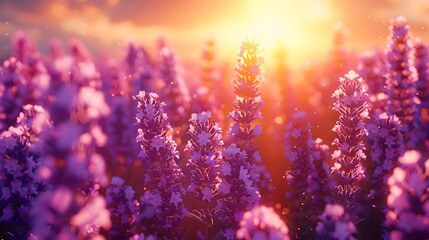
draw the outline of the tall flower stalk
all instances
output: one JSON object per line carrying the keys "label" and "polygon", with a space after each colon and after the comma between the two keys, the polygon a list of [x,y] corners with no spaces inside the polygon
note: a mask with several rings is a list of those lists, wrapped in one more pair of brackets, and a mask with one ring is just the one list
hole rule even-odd
{"label": "tall flower stalk", "polygon": [[142,199],[154,212],[156,216],[147,227],[148,234],[152,234],[161,239],[181,239],[180,234],[176,231],[180,224],[183,216],[187,213],[181,198],[185,191],[180,182],[183,175],[182,171],[177,164],[179,157],[179,153],[176,149],[177,145],[173,138],[173,130],[168,121],[167,115],[164,111],[165,103],[160,101],[158,95],[154,93],[148,93],[141,91],[136,97],[138,103],[136,120],[139,128],[138,131],[137,141],[140,145],[141,149],[139,156],[143,163],[145,169],[144,178],[144,195]]}
{"label": "tall flower stalk", "polygon": [[234,91],[236,98],[233,104],[235,108],[229,113],[229,118],[233,121],[227,133],[228,140],[232,143],[223,151],[224,157],[221,167],[221,174],[222,182],[220,186],[220,191],[223,195],[223,199],[219,202],[222,211],[220,220],[229,225],[224,231],[224,236],[228,239],[233,239],[239,222],[245,211],[249,210],[259,202],[258,184],[260,179],[261,169],[257,167],[261,164],[261,159],[256,147],[253,144],[253,139],[262,133],[260,125],[253,121],[262,117],[260,110],[262,103],[260,85],[263,80],[262,69],[263,60],[260,56],[259,44],[253,39],[248,39],[243,42],[240,50],[235,68],[236,75],[234,79]]}
{"label": "tall flower stalk", "polygon": [[[388,38],[388,44],[386,50],[387,73],[386,78],[387,78],[388,94],[389,107],[388,111],[390,115],[397,115],[401,125],[401,130],[407,143],[407,148],[413,148],[417,143],[421,134],[415,130],[417,126],[417,108],[416,83],[418,76],[414,65],[415,57],[415,50],[412,42],[412,38],[407,21],[404,17],[401,16],[390,20],[390,34]],[[414,130],[414,134],[410,133]]]}
{"label": "tall flower stalk", "polygon": [[0,99],[1,103],[0,108],[0,132],[7,130],[11,126],[15,124],[16,119],[21,111],[21,107],[25,105],[25,94],[27,90],[25,80],[22,73],[23,69],[23,64],[15,58],[11,57],[10,59],[4,61],[3,65],[0,69]]}
{"label": "tall flower stalk", "polygon": [[386,202],[388,193],[387,178],[392,174],[393,170],[398,164],[398,158],[403,155],[405,148],[403,137],[397,118],[389,116],[385,113],[373,117],[376,118],[366,125],[369,133],[368,140],[370,147],[370,161],[366,161],[367,172],[369,173],[367,177],[367,182],[369,186],[369,199],[368,210],[363,212],[364,218],[369,219],[373,227],[370,231],[374,234],[373,238],[378,238],[386,234],[387,230],[385,223],[387,210]]}
{"label": "tall flower stalk", "polygon": [[244,240],[256,239],[285,240],[289,240],[289,230],[285,223],[281,219],[274,211],[273,208],[268,207],[263,205],[261,206],[257,206],[250,210],[245,213],[242,220],[240,222],[240,229],[237,230],[236,235],[237,239],[246,239]]}
{"label": "tall flower stalk", "polygon": [[136,217],[137,211],[137,204],[134,199],[134,190],[129,186],[124,186],[124,180],[116,176],[111,179],[111,181],[106,191],[106,199],[107,207],[109,210],[112,223],[112,227],[109,232],[109,239],[128,239],[133,236],[136,232],[135,225],[134,225]]}
{"label": "tall flower stalk", "polygon": [[361,77],[365,80],[369,97],[370,115],[372,117],[377,115],[387,110],[387,94],[385,86],[386,86],[386,69],[384,59],[384,54],[382,57],[378,50],[377,51],[364,52],[361,57],[360,62],[358,65],[358,72]]}
{"label": "tall flower stalk", "polygon": [[394,169],[393,174],[389,177],[388,182],[390,192],[387,198],[387,203],[389,210],[386,216],[388,225],[391,230],[390,239],[429,239],[429,180],[429,159],[423,160],[420,152],[413,150],[405,153],[399,160],[399,166]]}
{"label": "tall flower stalk", "polygon": [[40,166],[40,160],[41,154],[36,147],[43,130],[49,126],[48,115],[41,106],[25,105],[17,120],[17,126],[11,127],[0,135],[0,189],[1,193],[0,202],[0,238],[6,237],[5,232],[14,239],[27,239],[30,235],[32,224],[30,214],[30,210],[34,206],[37,196],[42,192],[46,190],[46,185],[36,176]]}
{"label": "tall flower stalk", "polygon": [[292,115],[292,120],[286,125],[285,140],[285,157],[290,161],[289,169],[286,174],[286,178],[288,189],[286,193],[286,199],[285,206],[289,209],[289,213],[286,217],[287,224],[290,228],[292,239],[299,239],[314,238],[314,228],[316,224],[317,215],[313,218],[312,206],[313,202],[312,175],[315,170],[312,157],[314,149],[314,141],[312,138],[310,122],[306,121],[306,116],[304,112],[300,111]]}
{"label": "tall flower stalk", "polygon": [[159,75],[164,85],[162,90],[162,94],[161,99],[166,103],[165,110],[171,117],[170,121],[173,127],[173,128],[180,127],[186,122],[182,120],[187,116],[189,110],[189,102],[190,98],[189,96],[189,92],[186,85],[177,62],[177,57],[175,52],[171,49],[167,47],[163,47],[160,52]]}
{"label": "tall flower stalk", "polygon": [[336,124],[332,130],[338,134],[338,137],[331,143],[338,148],[332,153],[332,157],[335,162],[332,170],[334,178],[336,182],[336,193],[334,199],[336,202],[344,206],[347,211],[352,210],[356,202],[356,198],[361,188],[360,183],[364,176],[364,172],[362,166],[362,162],[366,157],[364,152],[365,148],[363,138],[367,133],[364,120],[368,118],[368,113],[367,94],[363,84],[363,79],[358,76],[354,71],[350,71],[349,73],[339,79],[340,83],[339,87],[332,96],[336,101],[333,106],[333,110],[338,111],[340,115]]}
{"label": "tall flower stalk", "polygon": [[191,155],[187,163],[187,167],[190,171],[190,185],[188,189],[199,202],[200,209],[194,208],[190,214],[202,222],[205,227],[205,231],[201,234],[200,238],[209,239],[209,229],[213,226],[218,210],[214,204],[219,198],[219,185],[221,180],[219,176],[220,172],[220,163],[222,159],[222,153],[219,148],[223,145],[221,128],[215,123],[209,122],[212,113],[208,112],[193,113],[190,120],[190,126],[188,132],[190,139],[187,144],[185,150],[189,151]]}
{"label": "tall flower stalk", "polygon": [[356,228],[352,221],[351,222],[350,217],[346,212],[343,206],[336,204],[326,204],[324,211],[319,217],[319,221],[316,228],[316,240],[355,240]]}
{"label": "tall flower stalk", "polygon": [[107,138],[97,124],[100,118],[105,117],[110,111],[104,101],[103,95],[91,87],[81,88],[79,92],[75,92],[76,89],[64,86],[64,91],[69,91],[69,99],[56,98],[55,107],[51,108],[50,116],[55,115],[56,111],[63,112],[63,116],[54,118],[52,131],[47,132],[44,138],[43,155],[39,172],[39,177],[49,184],[50,188],[39,196],[31,214],[38,219],[33,223],[33,232],[37,238],[46,239],[77,239],[100,237],[99,231],[101,228],[108,230],[111,226],[109,211],[106,208],[105,198],[99,194],[99,189],[107,184],[107,177],[105,171],[105,163],[103,158],[96,150],[103,147]]}
{"label": "tall flower stalk", "polygon": [[265,190],[269,191],[270,186],[269,181],[270,176],[265,168],[262,164],[261,158],[257,149],[253,142],[255,137],[262,134],[261,126],[257,123],[257,119],[262,119],[260,109],[263,104],[261,97],[262,93],[260,89],[261,85],[265,81],[263,73],[263,59],[260,55],[259,43],[253,38],[249,38],[243,42],[240,50],[235,68],[234,68],[236,75],[233,80],[236,97],[233,104],[233,108],[228,117],[233,121],[227,133],[231,138],[234,145],[246,153],[246,160],[249,165],[249,169],[252,180],[259,191]]}
{"label": "tall flower stalk", "polygon": [[429,49],[428,45],[420,38],[416,38],[414,42],[415,52],[415,65],[417,73],[418,79],[416,85],[417,95],[420,101],[420,108],[429,108]]}

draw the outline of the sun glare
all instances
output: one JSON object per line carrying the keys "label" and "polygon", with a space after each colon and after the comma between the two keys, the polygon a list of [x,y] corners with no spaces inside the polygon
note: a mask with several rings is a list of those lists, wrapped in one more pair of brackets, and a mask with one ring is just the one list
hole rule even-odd
{"label": "sun glare", "polygon": [[304,62],[308,56],[320,50],[320,44],[328,44],[330,40],[330,34],[322,33],[322,28],[331,25],[335,17],[327,2],[323,1],[316,2],[308,0],[299,1],[283,0],[271,0],[267,1],[253,0],[247,2],[246,8],[241,10],[239,16],[232,22],[224,22],[221,30],[223,34],[229,29],[229,34],[224,41],[229,41],[229,44],[236,46],[240,40],[247,36],[252,36],[261,40],[261,45],[265,51],[270,53],[275,50],[277,43],[281,42],[286,48],[290,57],[298,61],[294,62]]}

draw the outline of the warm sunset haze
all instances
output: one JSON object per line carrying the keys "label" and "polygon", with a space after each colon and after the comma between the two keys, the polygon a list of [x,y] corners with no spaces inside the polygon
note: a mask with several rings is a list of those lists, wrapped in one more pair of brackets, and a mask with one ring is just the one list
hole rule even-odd
{"label": "warm sunset haze", "polygon": [[429,0],[56,0],[0,0],[0,240],[104,240],[328,240],[429,240]]}
{"label": "warm sunset haze", "polygon": [[200,58],[199,50],[207,39],[215,39],[221,59],[229,59],[235,55],[237,45],[247,36],[254,36],[260,39],[268,57],[276,48],[276,43],[281,43],[286,50],[289,64],[294,68],[301,67],[306,63],[319,60],[331,52],[334,30],[342,25],[346,32],[346,45],[357,51],[372,48],[384,43],[389,19],[400,14],[408,18],[414,34],[429,39],[426,29],[425,12],[429,5],[425,0],[384,0],[378,1],[366,0],[352,3],[347,1],[333,0],[322,0],[318,1],[308,0],[299,1],[285,0],[242,0],[230,1],[226,0],[212,1],[188,0],[181,1],[157,0],[37,0],[33,1],[19,0],[0,0],[0,41],[3,45],[0,56],[5,56],[9,49],[10,38],[15,31],[20,29],[25,31],[40,44],[40,48],[45,49],[47,40],[54,37],[66,40],[73,36],[81,39],[93,51],[102,52],[108,49],[119,54],[129,40],[141,42],[150,48],[154,48],[158,39],[163,38],[177,50],[181,58],[186,60]]}

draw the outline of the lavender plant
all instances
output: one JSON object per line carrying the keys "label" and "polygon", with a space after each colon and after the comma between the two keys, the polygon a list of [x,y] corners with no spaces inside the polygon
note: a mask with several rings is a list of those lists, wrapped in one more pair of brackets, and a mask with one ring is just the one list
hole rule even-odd
{"label": "lavender plant", "polygon": [[361,211],[360,216],[367,221],[360,225],[362,230],[371,225],[371,231],[367,231],[367,235],[373,238],[382,238],[388,232],[385,224],[387,209],[386,203],[388,191],[387,183],[387,179],[392,173],[393,169],[398,163],[398,158],[404,153],[405,149],[403,137],[397,118],[388,115],[385,113],[373,117],[371,122],[367,124],[368,133],[368,141],[370,148],[370,156],[369,160],[365,161],[365,166],[368,173],[365,180],[366,185],[365,192],[368,191],[368,195],[369,199],[365,198],[365,210]]}
{"label": "lavender plant", "polygon": [[313,205],[316,213],[319,215],[322,213],[323,208],[326,204],[331,202],[331,194],[334,189],[334,182],[331,174],[329,165],[328,164],[328,160],[330,159],[329,146],[323,143],[323,139],[317,138],[314,142],[314,149],[311,156],[314,167],[314,170],[311,175],[312,179],[312,184],[311,186],[314,198],[313,199]]}
{"label": "lavender plant", "polygon": [[233,121],[227,134],[232,144],[223,151],[224,157],[221,167],[221,176],[222,182],[220,186],[220,192],[224,195],[219,203],[222,213],[221,220],[228,226],[224,232],[224,236],[228,239],[233,238],[239,222],[244,212],[250,209],[258,203],[260,197],[257,185],[260,179],[261,169],[257,167],[262,161],[256,147],[253,144],[253,138],[262,133],[260,126],[253,122],[257,119],[262,117],[259,109],[262,104],[260,85],[263,80],[262,69],[262,58],[258,56],[260,52],[258,43],[253,39],[247,39],[242,45],[235,68],[236,76],[233,81],[236,98],[234,102],[234,109],[230,112],[229,117]]}
{"label": "lavender plant", "polygon": [[[404,17],[401,16],[390,20],[390,34],[388,38],[388,44],[385,51],[386,53],[387,71],[386,75],[388,90],[388,95],[389,107],[388,111],[390,115],[397,115],[401,125],[401,130],[407,143],[407,148],[413,148],[421,138],[419,132],[415,130],[417,126],[416,83],[418,78],[415,66],[415,55],[414,47],[412,43],[412,38],[407,21]],[[414,134],[410,134],[413,130]]]}
{"label": "lavender plant", "polygon": [[129,186],[124,186],[124,180],[116,176],[111,179],[111,181],[106,191],[106,203],[109,210],[112,223],[112,227],[108,233],[109,239],[128,239],[135,235],[136,231],[134,224],[137,212],[137,203],[134,199],[134,190]]}
{"label": "lavender plant", "polygon": [[125,87],[121,80],[119,69],[112,71],[112,80],[111,78],[112,85],[110,91],[110,97],[106,99],[112,111],[107,117],[104,126],[106,133],[109,137],[107,140],[105,152],[109,160],[108,163],[112,169],[118,170],[118,162],[122,173],[126,171],[125,166],[131,165],[136,159],[139,147],[134,138],[137,126],[128,124],[133,121],[133,112],[131,108],[132,106],[124,90]]}
{"label": "lavender plant", "polygon": [[207,110],[211,111],[213,119],[221,124],[224,118],[220,110],[221,106],[220,105],[219,97],[226,97],[221,91],[222,83],[220,77],[220,71],[216,68],[215,59],[215,41],[211,39],[206,42],[206,43],[202,52],[200,72],[200,79],[199,83],[196,87],[192,96],[192,101],[191,108],[193,112],[199,112]]}
{"label": "lavender plant", "polygon": [[314,230],[316,223],[317,216],[313,218],[314,213],[313,204],[313,180],[312,176],[315,172],[315,168],[312,157],[315,144],[311,132],[311,126],[307,120],[304,112],[300,111],[291,115],[291,121],[287,124],[285,134],[285,157],[289,160],[290,164],[286,176],[286,181],[288,189],[286,195],[285,207],[289,208],[289,213],[286,217],[286,222],[290,229],[292,239],[305,239],[314,238]]}
{"label": "lavender plant", "polygon": [[250,210],[244,213],[243,219],[240,222],[240,228],[237,230],[236,235],[237,239],[244,239],[248,240],[252,239],[269,240],[289,240],[288,232],[288,228],[278,215],[274,212],[273,208],[264,206],[257,206]]}
{"label": "lavender plant", "polygon": [[164,85],[162,91],[162,98],[166,105],[166,111],[171,117],[171,123],[174,128],[182,126],[185,122],[183,122],[189,111],[189,99],[190,101],[189,93],[184,81],[183,77],[180,72],[181,71],[176,62],[176,55],[174,51],[167,47],[161,48],[160,57],[161,57],[159,65],[159,75]]}
{"label": "lavender plant", "polygon": [[153,82],[154,74],[154,66],[148,52],[144,47],[132,42],[127,44],[126,55],[123,61],[124,63],[124,69],[126,74],[126,78],[129,85],[130,92],[134,95],[138,94],[142,90],[149,92],[153,90]]}
{"label": "lavender plant", "polygon": [[250,165],[247,161],[246,152],[233,145],[231,145],[223,151],[223,160],[220,166],[220,177],[222,181],[219,186],[219,191],[221,199],[218,202],[219,215],[218,216],[219,221],[223,224],[222,236],[226,239],[234,239],[239,222],[242,218],[244,213],[257,205],[260,199],[260,195],[251,176],[249,171]]}
{"label": "lavender plant", "polygon": [[380,53],[377,51],[372,51],[370,52],[364,52],[361,57],[360,62],[357,67],[359,75],[364,79],[366,84],[369,97],[370,117],[375,116],[383,112],[387,111],[387,105],[386,72],[384,59],[381,59]]}
{"label": "lavender plant", "polygon": [[398,158],[404,154],[405,148],[402,135],[397,118],[393,117],[389,117],[385,114],[381,114],[372,122],[367,125],[367,128],[369,133],[368,138],[371,149],[370,155],[375,167],[371,176],[372,196],[379,207],[383,208],[382,204],[386,202],[387,193],[386,188],[388,175],[389,177],[394,169],[398,164]]}
{"label": "lavender plant", "polygon": [[222,131],[218,124],[210,122],[211,112],[199,112],[191,115],[189,131],[190,139],[187,144],[185,150],[189,151],[191,154],[186,166],[189,170],[190,185],[188,189],[200,203],[196,206],[203,206],[199,209],[195,207],[190,214],[203,223],[205,227],[204,232],[200,234],[200,239],[209,239],[209,229],[213,226],[218,210],[214,204],[219,198],[219,185],[221,181],[219,176],[220,172],[220,163],[222,159],[222,153],[219,148],[223,146],[222,135]]}
{"label": "lavender plant", "polygon": [[187,212],[182,200],[182,196],[185,191],[180,182],[183,175],[182,171],[177,164],[179,157],[176,143],[172,137],[173,130],[168,121],[167,115],[164,111],[165,103],[160,101],[158,95],[154,93],[148,93],[141,91],[136,97],[138,103],[136,120],[139,128],[138,133],[137,140],[140,145],[141,149],[139,156],[142,161],[145,168],[144,179],[144,190],[143,202],[153,208],[156,215],[151,221],[151,225],[146,226],[147,233],[153,235],[161,239],[179,239],[182,237],[177,230],[180,224],[182,219]]}
{"label": "lavender plant", "polygon": [[25,105],[17,120],[16,127],[11,127],[0,135],[0,187],[1,191],[0,204],[0,238],[9,239],[26,239],[30,237],[31,227],[30,210],[33,206],[38,195],[46,189],[46,185],[37,177],[37,172],[39,168],[41,155],[36,146],[43,129],[49,126],[48,115],[41,106]]}
{"label": "lavender plant", "polygon": [[387,215],[387,221],[388,225],[391,230],[390,239],[428,239],[429,237],[429,176],[429,159],[421,162],[421,153],[414,150],[412,151],[407,151],[399,160],[400,165],[394,169],[393,174],[389,177],[388,182],[390,192],[387,198],[387,204],[389,208]]}
{"label": "lavender plant", "polygon": [[343,205],[347,212],[352,210],[356,202],[356,198],[361,188],[360,182],[364,176],[364,172],[362,166],[362,162],[366,157],[364,152],[365,148],[363,141],[363,137],[367,134],[364,121],[368,118],[368,113],[367,94],[363,84],[363,79],[358,76],[354,71],[350,71],[349,73],[339,79],[340,85],[338,89],[332,95],[336,100],[332,109],[340,113],[338,121],[332,130],[338,134],[338,137],[331,143],[338,148],[332,153],[332,157],[335,162],[332,171],[336,183],[334,201]]}
{"label": "lavender plant", "polygon": [[0,68],[0,103],[1,101],[0,110],[0,132],[7,130],[11,126],[15,124],[16,119],[21,111],[21,107],[25,105],[25,96],[27,90],[25,86],[26,83],[23,77],[22,72],[23,67],[21,62],[13,57],[3,62],[3,68]]}
{"label": "lavender plant", "polygon": [[[255,137],[262,134],[261,126],[255,121],[262,118],[260,108],[263,104],[261,97],[262,93],[259,86],[264,82],[263,69],[263,58],[259,56],[260,54],[259,44],[254,38],[244,40],[242,44],[234,70],[236,75],[233,80],[236,97],[233,103],[233,109],[228,116],[233,121],[227,133],[231,138],[233,144],[246,153],[246,160],[249,165],[248,169],[253,182],[261,192],[265,186],[266,195],[268,195],[270,187],[269,180],[270,176],[266,174],[267,170],[262,164],[261,158],[257,149],[253,142]],[[268,176],[268,178],[261,178]]]}
{"label": "lavender plant", "polygon": [[420,102],[419,108],[429,108],[429,54],[428,45],[420,38],[416,38],[414,42],[415,54],[415,66],[418,78],[416,83],[417,97],[419,98]]}
{"label": "lavender plant", "polygon": [[324,211],[320,216],[316,229],[317,234],[316,237],[317,240],[356,240],[355,236],[356,230],[355,225],[350,221],[350,217],[346,213],[344,209],[341,205],[333,204],[327,204]]}
{"label": "lavender plant", "polygon": [[[65,108],[61,112],[69,112],[66,117],[56,118],[53,123],[55,128],[47,133],[44,139],[43,155],[39,172],[39,177],[49,184],[50,188],[39,196],[31,214],[38,220],[33,222],[33,230],[35,237],[45,239],[76,239],[99,237],[101,228],[106,230],[110,228],[111,222],[104,198],[99,193],[99,189],[107,184],[104,159],[95,151],[106,143],[106,137],[97,123],[98,119],[109,113],[109,109],[103,100],[102,94],[91,88],[87,87],[80,90],[75,97],[71,91],[72,98],[65,100],[61,98],[57,99],[57,107],[50,110]],[[69,92],[75,88],[68,88]]]}

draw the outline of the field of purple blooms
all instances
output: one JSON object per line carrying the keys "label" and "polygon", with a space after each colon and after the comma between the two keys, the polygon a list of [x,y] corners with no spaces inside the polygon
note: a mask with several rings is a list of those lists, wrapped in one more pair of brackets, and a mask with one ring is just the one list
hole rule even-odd
{"label": "field of purple blooms", "polygon": [[333,50],[324,65],[305,70],[303,76],[306,86],[294,81],[282,55],[277,56],[278,69],[265,73],[263,53],[258,41],[252,38],[245,39],[239,49],[232,76],[217,64],[215,41],[208,41],[198,64],[200,71],[192,82],[185,78],[174,49],[164,44],[155,55],[136,43],[128,43],[123,59],[95,62],[83,44],[76,40],[71,41],[66,54],[59,42],[51,41],[49,54],[41,54],[26,33],[18,32],[13,37],[11,55],[0,68],[0,239],[65,239],[257,239],[316,239],[320,240],[383,239],[429,239],[429,45],[413,35],[404,16],[391,19],[386,46],[359,54],[350,54],[344,46],[344,37],[341,30],[335,33]]}

